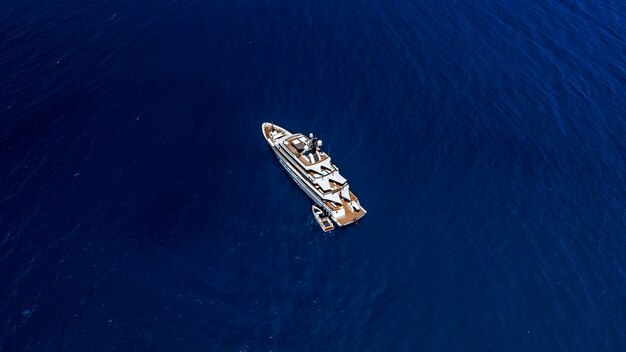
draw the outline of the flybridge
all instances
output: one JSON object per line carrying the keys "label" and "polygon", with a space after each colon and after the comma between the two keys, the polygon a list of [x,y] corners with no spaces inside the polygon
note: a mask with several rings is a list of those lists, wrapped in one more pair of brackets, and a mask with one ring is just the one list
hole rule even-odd
{"label": "flybridge", "polygon": [[336,165],[332,163],[330,156],[321,150],[323,143],[311,133],[308,137],[302,134],[294,134],[281,127],[265,122],[262,126],[264,136],[283,166],[298,185],[319,207],[326,214],[340,227],[356,221],[364,216],[366,212],[361,206],[357,197],[351,192],[347,181],[340,173]]}
{"label": "flybridge", "polygon": [[320,149],[322,145],[322,140],[318,140],[311,132],[308,139],[306,137],[302,136],[292,141],[292,145],[298,153],[300,155],[305,156],[304,160],[309,164],[314,164],[322,161],[322,154],[320,153]]}

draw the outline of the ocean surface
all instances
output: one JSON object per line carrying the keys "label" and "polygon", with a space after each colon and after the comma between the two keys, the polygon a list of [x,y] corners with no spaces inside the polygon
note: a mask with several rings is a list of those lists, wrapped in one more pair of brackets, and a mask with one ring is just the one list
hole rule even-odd
{"label": "ocean surface", "polygon": [[[22,1],[0,1],[0,352],[17,351],[626,351],[626,4],[622,1],[371,1],[238,1]],[[286,174],[262,137],[261,123],[269,120],[290,130],[318,135],[369,213],[358,223],[325,236],[313,219],[308,198]]]}

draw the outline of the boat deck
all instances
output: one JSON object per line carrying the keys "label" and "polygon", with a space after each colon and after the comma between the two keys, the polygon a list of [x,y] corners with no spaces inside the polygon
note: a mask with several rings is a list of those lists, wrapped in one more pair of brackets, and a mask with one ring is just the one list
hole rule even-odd
{"label": "boat deck", "polygon": [[281,133],[285,136],[291,135],[291,133],[285,129],[275,125],[268,124],[264,124],[263,127],[263,134],[266,140],[273,146],[273,141],[270,137],[271,132],[273,127],[275,132],[276,131]]}
{"label": "boat deck", "polygon": [[[364,209],[362,208],[358,211],[353,210],[352,208],[345,199],[341,198],[342,204],[345,211],[345,216],[341,218],[335,218],[336,222],[341,226],[345,226],[357,221],[365,215]],[[356,196],[350,191],[351,200],[357,200]]]}

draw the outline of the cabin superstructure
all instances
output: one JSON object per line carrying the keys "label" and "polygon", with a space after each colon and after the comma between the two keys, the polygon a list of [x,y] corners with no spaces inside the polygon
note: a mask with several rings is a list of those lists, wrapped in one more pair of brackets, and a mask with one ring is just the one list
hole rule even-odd
{"label": "cabin superstructure", "polygon": [[294,134],[281,127],[268,123],[263,123],[262,128],[265,139],[270,145],[283,166],[294,180],[316,204],[323,209],[337,225],[344,226],[356,221],[365,215],[366,211],[361,206],[358,199],[350,189],[347,180],[339,173],[339,169],[332,161],[330,156],[320,149],[324,144],[312,134],[306,136],[300,133]]}

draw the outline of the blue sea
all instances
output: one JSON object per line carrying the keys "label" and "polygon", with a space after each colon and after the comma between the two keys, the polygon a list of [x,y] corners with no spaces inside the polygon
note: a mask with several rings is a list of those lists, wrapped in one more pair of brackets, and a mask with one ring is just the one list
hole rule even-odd
{"label": "blue sea", "polygon": [[[111,1],[0,1],[0,352],[17,351],[626,351],[626,4],[622,1],[449,1],[415,0]],[[263,138],[260,124],[269,120],[294,132],[316,133],[369,213],[357,224],[324,234],[312,218],[309,199],[286,174]]]}

